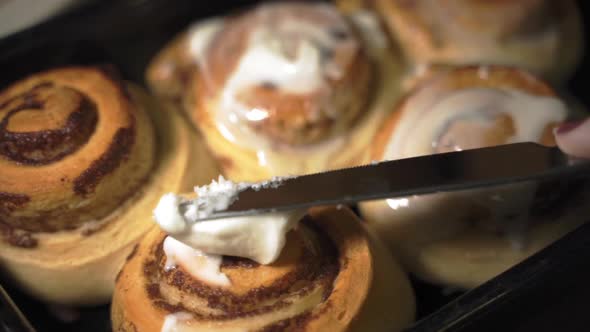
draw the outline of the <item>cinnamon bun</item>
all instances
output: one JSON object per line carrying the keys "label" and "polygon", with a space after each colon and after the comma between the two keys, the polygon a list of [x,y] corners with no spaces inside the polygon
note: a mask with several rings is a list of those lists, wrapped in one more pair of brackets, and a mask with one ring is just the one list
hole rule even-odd
{"label": "cinnamon bun", "polygon": [[148,211],[165,191],[187,189],[189,180],[194,183],[194,176],[185,178],[190,159],[192,135],[178,115],[164,116],[156,102],[137,87],[123,82],[111,67],[68,67],[35,74],[13,84],[0,93],[0,265],[25,290],[42,300],[70,305],[106,303],[111,296],[115,276],[136,241],[151,228]]}
{"label": "cinnamon bun", "polygon": [[[435,63],[462,65],[488,64],[518,66],[557,83],[565,81],[572,74],[580,60],[583,48],[583,31],[580,14],[575,1],[527,0],[502,1],[456,0],[437,1],[427,0],[410,1],[400,0],[374,0],[369,3],[383,17],[393,38],[399,43],[407,58],[419,65]],[[347,6],[356,1],[343,0]]]}
{"label": "cinnamon bun", "polygon": [[[213,260],[158,230],[151,231],[142,241],[127,262],[118,278],[112,306],[113,331],[223,331],[246,330],[251,331],[290,330],[323,331],[328,329],[336,331],[399,331],[412,321],[415,309],[414,297],[406,276],[394,262],[385,248],[368,232],[351,211],[345,208],[323,208],[312,210],[300,221],[298,226],[287,233],[285,243],[277,259],[266,265],[248,259],[229,256],[218,256]],[[225,220],[214,220],[210,223],[225,222]]]}
{"label": "cinnamon bun", "polygon": [[155,58],[147,74],[151,86],[159,96],[177,101],[202,133],[210,150],[217,158],[223,173],[231,179],[253,181],[269,178],[274,175],[300,174],[363,163],[367,156],[365,146],[370,142],[377,127],[398,95],[401,58],[393,55],[386,37],[375,17],[365,11],[345,16],[330,5],[322,3],[275,3],[264,4],[238,15],[200,22],[175,40]]}
{"label": "cinnamon bun", "polygon": [[[584,184],[560,183],[527,183],[480,190],[418,196],[362,203],[360,209],[367,222],[382,236],[408,269],[419,277],[430,282],[464,288],[472,288],[502,272],[573,229],[583,221],[578,217],[585,208],[576,198],[584,193]],[[371,151],[373,160],[396,159],[518,142],[530,141],[546,145],[554,145],[552,129],[569,116],[569,110],[550,87],[533,76],[520,70],[500,67],[467,67],[448,71],[425,80],[406,96],[380,130]]]}

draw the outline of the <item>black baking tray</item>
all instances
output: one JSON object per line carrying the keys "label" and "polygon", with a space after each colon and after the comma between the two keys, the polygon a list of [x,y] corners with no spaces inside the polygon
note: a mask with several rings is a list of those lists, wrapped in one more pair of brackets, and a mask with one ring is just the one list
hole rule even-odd
{"label": "black baking tray", "polygon": [[[407,331],[590,331],[590,275],[590,224],[588,222],[527,260],[472,291],[464,292],[439,287],[412,279],[417,298],[417,322]],[[187,0],[86,0],[82,4],[48,21],[0,40],[0,88],[28,74],[61,65],[82,64],[113,64],[121,71],[124,78],[144,85],[144,71],[150,59],[177,33],[199,18],[224,14],[258,2],[245,0],[218,0],[214,2]],[[110,331],[109,305],[80,309],[55,307],[32,299],[15,288],[0,276],[0,282],[37,331],[80,331],[99,332]],[[586,90],[590,83],[590,57],[586,56],[566,90],[585,104],[590,105],[590,97]],[[8,305],[0,300],[0,331],[21,331],[8,316]],[[582,0],[579,4],[590,26],[590,3]],[[579,218],[590,220],[590,215]],[[586,36],[590,36],[587,25]]]}

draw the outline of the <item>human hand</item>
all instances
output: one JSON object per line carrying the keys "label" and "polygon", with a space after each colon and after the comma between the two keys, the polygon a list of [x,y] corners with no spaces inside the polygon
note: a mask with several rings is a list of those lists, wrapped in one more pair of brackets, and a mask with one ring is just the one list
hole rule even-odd
{"label": "human hand", "polygon": [[586,118],[585,120],[565,123],[558,127],[554,132],[557,144],[561,150],[570,155],[583,158],[590,158],[590,118]]}

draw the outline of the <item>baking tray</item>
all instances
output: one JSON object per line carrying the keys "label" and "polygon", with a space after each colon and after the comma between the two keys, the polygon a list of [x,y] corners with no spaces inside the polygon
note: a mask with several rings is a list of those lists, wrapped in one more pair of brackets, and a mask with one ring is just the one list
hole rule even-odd
{"label": "baking tray", "polygon": [[[590,303],[590,241],[590,223],[587,223],[512,269],[475,289],[464,293],[431,285],[417,280],[412,280],[417,298],[417,322],[407,331],[590,331],[590,315],[586,314]],[[245,0],[220,0],[213,2],[186,0],[85,0],[84,4],[41,24],[0,40],[0,88],[25,75],[56,66],[72,64],[114,64],[126,79],[143,85],[145,67],[154,54],[177,33],[198,18],[219,15],[258,2]],[[109,306],[75,309],[51,306],[32,299],[10,285],[7,279],[0,276],[0,281],[17,305],[37,331],[80,331],[99,332],[110,331]],[[590,84],[590,57],[586,57],[566,90],[585,104],[590,104],[590,97],[585,90]],[[9,303],[0,301],[0,331],[18,332],[27,330],[17,327],[14,320],[7,317]],[[590,23],[590,2],[579,1],[586,20]],[[579,216],[589,220],[590,216]]]}

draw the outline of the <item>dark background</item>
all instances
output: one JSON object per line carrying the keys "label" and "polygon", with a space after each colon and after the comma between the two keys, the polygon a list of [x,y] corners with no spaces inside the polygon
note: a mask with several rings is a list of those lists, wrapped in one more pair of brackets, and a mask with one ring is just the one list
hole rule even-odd
{"label": "dark background", "polygon": [[[195,0],[88,0],[84,5],[41,25],[0,40],[0,88],[30,73],[65,64],[83,64],[114,63],[125,78],[142,84],[145,67],[153,55],[173,36],[197,18],[222,14],[256,2],[244,0],[199,1]],[[479,288],[460,297],[461,293],[445,294],[445,290],[413,280],[417,294],[419,320],[412,331],[590,331],[590,283],[590,225],[586,225],[514,269]],[[49,312],[54,309],[30,299],[13,288],[8,288],[11,294],[39,331],[110,331],[108,306],[61,313],[79,318],[71,323],[65,323]],[[590,56],[586,58],[566,89],[585,104],[590,104],[590,94],[587,90],[590,85]],[[580,4],[587,22],[586,36],[590,36],[590,2],[581,0]]]}

